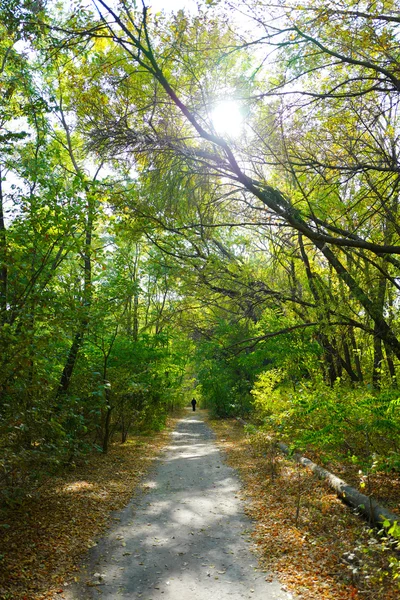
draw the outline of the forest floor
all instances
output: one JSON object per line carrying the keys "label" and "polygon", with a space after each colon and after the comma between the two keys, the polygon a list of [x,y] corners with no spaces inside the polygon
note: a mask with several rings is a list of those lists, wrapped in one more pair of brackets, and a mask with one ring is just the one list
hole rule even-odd
{"label": "forest floor", "polygon": [[[242,425],[234,420],[214,420],[209,421],[217,435],[219,445],[227,454],[228,463],[240,472],[247,502],[247,510],[255,525],[253,536],[261,555],[261,565],[279,575],[279,580],[289,589],[295,592],[297,598],[304,600],[393,600],[399,597],[399,579],[393,579],[393,572],[389,565],[399,560],[399,555],[388,550],[386,545],[354,511],[344,505],[331,490],[308,470],[280,454],[259,445],[246,434]],[[383,493],[383,497],[389,499],[389,504],[395,509],[398,499],[395,486]],[[383,478],[387,489],[389,486],[388,478]]]}
{"label": "forest floor", "polygon": [[131,436],[125,444],[113,443],[107,455],[91,454],[74,468],[67,469],[54,476],[46,478],[39,487],[27,492],[21,505],[8,508],[4,506],[0,513],[0,600],[45,600],[59,597],[82,557],[95,544],[98,537],[108,526],[112,512],[126,505],[134,494],[140,491],[143,479],[167,442],[171,431],[175,426],[177,418],[170,418],[166,430],[157,434]]}
{"label": "forest floor", "polygon": [[240,482],[235,470],[225,464],[223,454],[215,444],[215,436],[205,423],[203,411],[189,411],[179,422],[162,454],[146,480],[147,491],[129,503],[127,507],[114,515],[114,521],[104,537],[90,550],[78,575],[79,582],[70,585],[63,596],[67,600],[115,600],[119,598],[129,600],[176,600],[180,599],[201,600],[290,600],[294,596],[283,589],[274,576],[258,566],[251,537],[252,522],[245,513]]}
{"label": "forest floor", "polygon": [[[228,462],[241,476],[248,514],[254,522],[252,538],[258,549],[262,568],[268,569],[267,580],[277,574],[282,585],[293,591],[296,598],[304,600],[393,600],[399,597],[399,590],[388,566],[389,561],[399,557],[382,548],[381,542],[372,536],[367,525],[348,508],[344,506],[328,488],[305,469],[280,455],[265,456],[265,450],[251,443],[242,426],[235,421],[209,421],[217,435],[219,445],[226,453]],[[92,455],[78,466],[50,478],[25,498],[23,505],[0,512],[0,600],[45,600],[61,598],[79,578],[79,564],[90,548],[95,548],[101,535],[114,520],[112,512],[125,507],[133,496],[139,497],[147,490],[145,479],[168,442],[178,419],[170,419],[167,429],[154,435],[133,437],[125,444],[113,443],[108,455]],[[206,411],[200,411],[202,419]]]}

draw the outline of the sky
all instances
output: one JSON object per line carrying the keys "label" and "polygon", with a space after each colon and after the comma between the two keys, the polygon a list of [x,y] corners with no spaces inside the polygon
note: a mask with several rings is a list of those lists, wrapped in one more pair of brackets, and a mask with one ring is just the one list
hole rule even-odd
{"label": "sky", "polygon": [[[196,0],[145,0],[145,4],[152,7],[154,11],[158,12],[159,11],[164,10],[167,12],[171,11],[175,12],[181,9],[191,10],[195,11],[197,3]],[[115,5],[115,0],[110,0],[110,5]],[[139,8],[141,4],[141,0],[137,2]],[[67,0],[67,2],[72,2],[72,0]],[[86,4],[90,5],[89,0]]]}
{"label": "sky", "polygon": [[148,0],[147,4],[149,4],[155,11],[159,11],[163,9],[167,11],[171,10],[175,12],[176,11],[182,9],[189,9],[193,10],[196,8],[196,4],[195,0]]}
{"label": "sky", "polygon": [[[145,4],[152,7],[157,12],[162,10],[175,12],[181,9],[196,11],[197,1],[195,0],[145,0]],[[62,0],[62,5],[64,10],[68,11],[76,4],[75,0]],[[96,0],[85,0],[84,5],[91,9]],[[115,0],[108,0],[108,4],[115,9],[119,1]],[[50,4],[56,5],[61,0],[50,0]],[[141,7],[141,0],[137,0],[138,7]]]}

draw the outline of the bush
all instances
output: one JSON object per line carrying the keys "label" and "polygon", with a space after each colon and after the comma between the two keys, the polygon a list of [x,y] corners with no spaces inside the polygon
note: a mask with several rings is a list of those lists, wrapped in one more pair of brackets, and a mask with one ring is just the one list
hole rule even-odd
{"label": "bush", "polygon": [[282,373],[277,369],[263,372],[258,378],[252,391],[255,413],[267,428],[271,428],[294,443],[300,449],[313,448],[324,451],[327,456],[341,459],[346,458],[363,466],[374,464],[376,468],[388,470],[393,469],[400,471],[400,405],[397,391],[388,391],[374,394],[367,386],[351,387],[338,379],[333,387],[326,385],[320,377],[311,381],[302,381],[294,390],[282,381]]}

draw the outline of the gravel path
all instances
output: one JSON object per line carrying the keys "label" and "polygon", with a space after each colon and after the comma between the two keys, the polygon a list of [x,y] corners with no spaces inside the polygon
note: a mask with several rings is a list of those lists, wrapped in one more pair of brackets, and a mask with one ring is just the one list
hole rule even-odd
{"label": "gravel path", "polygon": [[282,590],[278,582],[265,580],[266,574],[257,568],[257,559],[251,551],[248,535],[252,525],[244,513],[243,503],[239,498],[240,484],[234,470],[223,463],[221,454],[214,442],[213,434],[203,421],[199,412],[192,412],[179,422],[171,441],[145,484],[147,492],[116,514],[114,524],[106,535],[89,553],[88,563],[80,574],[81,584],[70,586],[65,594],[66,600],[116,599],[145,600],[289,600],[292,596]]}

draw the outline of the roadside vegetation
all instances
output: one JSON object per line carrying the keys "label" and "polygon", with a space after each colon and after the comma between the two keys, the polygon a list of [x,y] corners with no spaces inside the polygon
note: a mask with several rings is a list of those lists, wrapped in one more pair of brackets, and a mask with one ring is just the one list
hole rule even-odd
{"label": "roadside vegetation", "polygon": [[[393,491],[399,489],[400,457],[400,333],[399,116],[399,0],[372,1],[364,11],[356,0],[286,0],[273,5],[263,0],[203,0],[196,9],[158,12],[145,4],[124,0],[117,4],[101,0],[60,4],[50,0],[4,0],[0,6],[0,497],[4,512],[21,511],[27,500],[85,461],[103,461],[116,440],[126,444],[135,434],[162,430],[170,413],[195,398],[216,417],[244,417],[272,441],[282,441],[346,476],[365,493],[387,500],[393,512],[400,511]],[[398,540],[398,523],[391,533]]]}
{"label": "roadside vegetation", "polygon": [[[176,422],[176,418],[170,418],[166,429],[156,434],[144,434],[132,436],[124,445],[117,441],[111,444],[107,455],[92,455],[55,475],[49,476],[34,488],[28,486],[23,501],[17,506],[3,508],[0,514],[1,520],[0,554],[2,559],[2,567],[0,571],[0,599],[5,600],[48,600],[62,597],[69,584],[85,576],[78,573],[89,549],[95,545],[113,518],[117,518],[113,512],[126,506],[132,497],[146,491],[144,479],[154,465],[154,461],[168,440],[169,432]],[[89,586],[94,581],[90,572],[87,578]]]}
{"label": "roadside vegetation", "polygon": [[[266,579],[277,576],[282,585],[300,599],[307,600],[393,600],[398,597],[399,589],[397,582],[399,570],[398,552],[386,536],[380,537],[374,529],[340,501],[332,490],[308,471],[282,455],[265,435],[246,432],[246,428],[234,419],[210,421],[221,447],[226,453],[229,464],[239,471],[244,487],[243,495],[246,502],[246,511],[254,522],[253,540],[257,547],[257,555],[266,571]],[[385,502],[398,503],[398,488],[393,488],[391,477],[386,476],[381,483],[386,485]]]}

